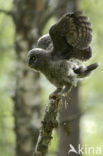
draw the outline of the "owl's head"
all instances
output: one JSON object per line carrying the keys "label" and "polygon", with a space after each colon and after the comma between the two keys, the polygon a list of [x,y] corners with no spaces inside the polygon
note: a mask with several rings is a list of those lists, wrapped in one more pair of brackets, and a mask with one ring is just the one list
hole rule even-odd
{"label": "owl's head", "polygon": [[28,65],[32,68],[39,71],[42,69],[46,61],[46,51],[42,49],[38,48],[37,48],[30,50],[28,53]]}

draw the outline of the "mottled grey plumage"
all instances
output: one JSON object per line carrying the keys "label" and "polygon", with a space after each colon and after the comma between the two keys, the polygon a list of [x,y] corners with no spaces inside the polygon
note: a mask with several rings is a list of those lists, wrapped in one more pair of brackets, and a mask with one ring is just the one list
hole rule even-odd
{"label": "mottled grey plumage", "polygon": [[82,65],[81,61],[85,61],[89,59],[91,57],[92,53],[90,46],[91,41],[92,37],[92,32],[91,25],[86,16],[83,16],[81,12],[76,12],[71,14],[66,14],[54,25],[50,28],[49,32],[50,33],[45,35],[39,39],[37,44],[38,48],[33,49],[29,51],[28,56],[29,66],[32,68],[41,72],[46,76],[49,81],[57,87],[59,92],[65,85],[65,89],[62,91],[67,91],[67,90],[71,84],[75,87],[79,79],[86,77],[90,72],[96,68],[97,68],[98,64],[96,63],[91,65],[87,67],[83,65]]}
{"label": "mottled grey plumage", "polygon": [[39,48],[48,50],[52,48],[53,46],[51,38],[49,35],[50,34],[45,34],[47,35],[44,35],[39,39],[37,43],[37,47],[39,47]]}

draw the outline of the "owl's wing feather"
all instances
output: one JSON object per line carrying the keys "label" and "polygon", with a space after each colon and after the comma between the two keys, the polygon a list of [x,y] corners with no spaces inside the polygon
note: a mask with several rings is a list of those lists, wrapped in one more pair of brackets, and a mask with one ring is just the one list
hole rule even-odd
{"label": "owl's wing feather", "polygon": [[43,35],[37,42],[37,47],[40,48],[47,50],[51,49],[53,46],[53,44],[51,38],[49,34],[45,34],[47,35]]}
{"label": "owl's wing feather", "polygon": [[73,17],[70,19],[70,23],[68,27],[69,27],[68,31],[66,35],[66,39],[67,43],[68,43],[74,47],[78,48],[79,49],[84,49],[88,48],[89,44],[90,45],[92,38],[92,31],[91,24],[86,16],[78,15],[74,14],[70,17]]}
{"label": "owl's wing feather", "polygon": [[[82,12],[78,11],[75,11],[77,12],[65,14],[56,24],[51,27],[49,33],[52,40],[55,51],[55,54],[53,55],[63,55],[63,57],[65,52],[66,59],[67,59],[73,55],[73,57],[75,53],[76,55],[76,57],[82,60],[85,60],[90,58],[91,54],[91,50],[90,45],[92,38],[92,31],[91,24],[87,16],[82,15]],[[88,52],[87,55],[86,54],[86,50]],[[70,51],[72,51],[71,55],[70,52]],[[77,50],[79,53],[76,53]],[[86,57],[85,59],[84,57],[86,55]],[[78,54],[80,53],[80,55]]]}
{"label": "owl's wing feather", "polygon": [[87,48],[82,50],[75,48],[70,48],[65,50],[61,52],[61,51],[56,53],[54,50],[53,55],[58,59],[64,59],[68,60],[72,58],[74,58],[82,61],[86,61],[92,57],[92,51],[91,47],[89,47]]}
{"label": "owl's wing feather", "polygon": [[53,43],[55,47],[58,45],[55,45],[60,43],[58,42],[60,39],[61,37],[62,41],[64,39],[66,43],[72,46],[81,50],[84,49],[88,48],[91,42],[92,38],[92,31],[91,24],[88,18],[89,17],[83,16],[81,12],[77,11],[77,12],[65,14],[56,24],[51,27],[49,33],[53,41]]}

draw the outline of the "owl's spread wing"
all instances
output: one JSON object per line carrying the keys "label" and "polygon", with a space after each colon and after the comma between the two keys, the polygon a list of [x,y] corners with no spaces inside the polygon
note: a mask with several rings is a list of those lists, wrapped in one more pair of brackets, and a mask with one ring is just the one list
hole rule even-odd
{"label": "owl's spread wing", "polygon": [[[72,53],[70,57],[69,54],[70,51],[74,51],[74,49],[78,49],[78,50],[75,50],[79,52],[79,50],[80,50],[81,55],[82,54],[84,50],[86,53],[86,48],[88,52],[90,51],[90,54],[88,53],[87,55],[88,57],[84,60],[89,59],[89,58],[91,54],[91,50],[89,46],[91,42],[92,38],[92,31],[91,24],[88,18],[88,17],[82,15],[82,12],[78,11],[77,12],[65,14],[56,24],[51,27],[49,33],[53,42],[54,50],[55,48],[57,52],[60,51],[61,55],[64,53],[67,55],[64,56],[67,56],[67,59],[72,56]],[[76,55],[79,55],[79,53],[78,54]],[[65,50],[66,52],[64,52]],[[69,53],[67,54],[65,53]],[[82,56],[81,57],[82,59]]]}
{"label": "owl's spread wing", "polygon": [[55,44],[59,44],[58,39],[59,38],[61,37],[62,40],[65,40],[65,42],[72,46],[81,50],[88,48],[91,42],[92,38],[92,30],[90,20],[89,22],[88,17],[82,15],[82,12],[77,11],[77,12],[65,14],[56,24],[51,27],[49,33],[53,41],[53,43],[56,48],[57,45]]}
{"label": "owl's spread wing", "polygon": [[37,43],[37,47],[47,50],[51,49],[53,46],[53,44],[51,38],[49,34],[45,34],[47,35],[44,35],[39,39]]}

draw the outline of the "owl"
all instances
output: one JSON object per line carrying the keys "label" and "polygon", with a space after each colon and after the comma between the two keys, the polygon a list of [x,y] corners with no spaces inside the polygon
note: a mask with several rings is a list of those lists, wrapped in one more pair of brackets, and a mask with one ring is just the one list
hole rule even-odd
{"label": "owl", "polygon": [[92,56],[92,50],[90,46],[92,39],[92,31],[91,24],[87,16],[84,16],[82,12],[78,11],[76,11],[72,13],[67,13],[62,16],[57,23],[52,26],[51,27],[48,34],[45,35],[40,38],[37,43],[37,48],[31,49],[28,53],[28,62],[29,66],[35,70],[42,72],[51,83],[57,88],[54,94],[60,93],[65,94],[69,90],[71,86],[76,86],[78,81],[88,76],[92,71],[98,67],[98,63],[90,64],[92,65],[86,66],[82,62],[89,60]]}

